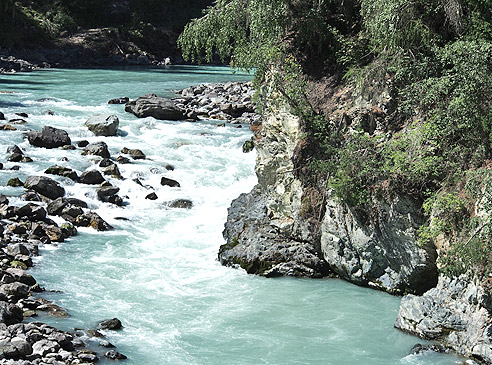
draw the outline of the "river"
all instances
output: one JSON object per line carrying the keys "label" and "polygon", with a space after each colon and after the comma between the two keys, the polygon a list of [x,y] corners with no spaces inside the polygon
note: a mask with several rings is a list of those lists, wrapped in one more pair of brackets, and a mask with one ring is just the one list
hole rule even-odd
{"label": "river", "polygon": [[[22,188],[5,187],[7,180],[16,176],[22,180],[55,164],[71,167],[79,173],[95,167],[93,159],[81,155],[79,149],[73,151],[40,149],[30,146],[23,136],[23,131],[48,125],[66,130],[74,143],[80,140],[107,142],[113,158],[124,147],[142,149],[148,159],[118,166],[125,180],[110,180],[118,187],[127,204],[121,207],[97,201],[94,187],[59,179],[66,187],[67,194],[84,200],[115,229],[110,232],[97,232],[89,228],[80,228],[78,235],[60,244],[43,246],[31,272],[48,291],[41,295],[67,309],[70,315],[67,319],[39,318],[66,330],[94,328],[99,320],[116,317],[124,323],[123,331],[104,331],[107,340],[116,345],[118,351],[129,357],[124,364],[378,364],[461,364],[463,360],[449,354],[424,353],[419,355],[409,355],[412,346],[423,341],[393,329],[400,298],[333,279],[311,280],[284,278],[269,279],[248,275],[243,271],[221,266],[216,260],[218,248],[223,242],[221,234],[230,202],[241,193],[249,191],[257,182],[254,173],[255,153],[244,154],[240,146],[252,136],[248,128],[217,127],[218,121],[182,122],[158,121],[152,118],[139,119],[124,111],[123,105],[108,105],[108,99],[126,96],[133,98],[149,93],[172,98],[173,90],[204,82],[221,82],[233,80],[249,80],[251,76],[216,67],[173,66],[166,68],[43,70],[24,74],[0,75],[0,110],[11,120],[17,111],[30,114],[18,131],[0,131],[0,160],[6,167],[0,171],[0,193],[8,195],[12,204],[21,205]],[[94,137],[83,124],[90,116],[101,113],[116,114],[120,119],[120,135],[115,137]],[[22,164],[19,171],[8,170],[15,164],[7,161],[7,147],[16,144],[35,162]],[[190,199],[194,204],[192,209],[169,209],[165,203],[178,198]],[[160,186],[161,175],[181,182],[179,189]],[[150,190],[135,183],[135,178],[152,187],[159,198],[154,201],[144,199]],[[176,168],[172,171],[165,170],[168,163]],[[91,339],[91,343],[97,348],[98,339]],[[55,115],[45,114],[50,109]]]}

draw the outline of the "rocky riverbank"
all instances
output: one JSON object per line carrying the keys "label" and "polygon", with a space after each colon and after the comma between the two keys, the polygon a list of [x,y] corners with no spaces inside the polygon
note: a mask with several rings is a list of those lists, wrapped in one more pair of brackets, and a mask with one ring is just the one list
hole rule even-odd
{"label": "rocky riverbank", "polygon": [[484,291],[483,283],[477,282],[465,276],[457,278],[452,278],[441,276],[437,286],[421,296],[408,295],[402,298],[398,316],[395,323],[395,327],[424,339],[438,341],[443,344],[446,348],[451,349],[464,356],[469,357],[482,364],[492,364],[492,297]]}
{"label": "rocky riverbank", "polygon": [[[25,137],[31,146],[42,149],[76,151],[94,163],[94,167],[82,172],[76,171],[63,162],[51,166],[37,175],[29,176],[23,181],[14,175],[25,164],[34,160],[21,148],[15,145],[8,147],[6,161],[0,164],[0,168],[10,168],[13,176],[6,185],[25,188],[24,193],[12,203],[7,196],[0,195],[0,236],[2,244],[0,255],[0,341],[3,345],[0,360],[6,363],[33,364],[41,363],[66,364],[93,363],[102,357],[114,360],[125,359],[124,355],[108,348],[113,346],[103,339],[98,339],[101,334],[97,329],[75,330],[71,332],[61,331],[34,319],[43,313],[60,318],[70,315],[65,309],[43,298],[44,290],[29,273],[29,268],[34,265],[33,260],[39,253],[39,247],[60,244],[69,238],[76,239],[77,227],[91,227],[98,231],[112,230],[112,226],[90,208],[84,197],[66,196],[65,183],[92,185],[98,199],[103,203],[121,206],[125,204],[125,196],[119,196],[118,182],[126,179],[117,166],[130,163],[134,164],[146,159],[145,153],[139,149],[123,148],[118,156],[113,156],[103,139],[93,143],[83,140],[74,141],[66,131],[45,125],[40,131],[26,130]],[[176,104],[184,117],[199,107],[212,111],[220,109],[225,102],[242,124],[251,117],[252,103],[251,97],[253,92],[249,83],[202,84],[182,91],[179,97],[171,103]],[[104,137],[123,138],[119,131],[119,121],[116,115],[94,115],[85,122],[85,127],[96,136]],[[22,127],[30,117],[26,112],[12,115],[0,113],[0,117],[6,121],[2,126],[3,133],[10,133]],[[193,202],[186,199],[176,199],[164,203],[165,209],[192,209]],[[178,181],[162,176],[160,184],[174,188],[181,186]],[[145,185],[149,192],[146,199],[155,200],[159,197],[152,187]],[[86,343],[99,343],[99,349],[86,347]],[[201,95],[201,100],[195,103],[190,95]],[[210,118],[213,116],[200,113],[200,118]],[[139,179],[133,179],[134,183],[143,186]],[[173,170],[175,166],[167,165],[166,170]],[[112,102],[129,102],[123,98]],[[231,122],[239,122],[231,115]]]}

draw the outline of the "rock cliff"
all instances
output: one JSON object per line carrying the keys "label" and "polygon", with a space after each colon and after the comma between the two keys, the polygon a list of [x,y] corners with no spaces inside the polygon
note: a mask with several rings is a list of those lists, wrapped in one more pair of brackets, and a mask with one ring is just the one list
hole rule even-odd
{"label": "rock cliff", "polygon": [[359,285],[370,286],[393,293],[421,293],[435,286],[437,281],[436,256],[434,250],[418,246],[416,238],[416,230],[423,218],[417,204],[407,197],[401,196],[388,201],[375,201],[374,209],[363,216],[336,199],[326,187],[326,182],[322,179],[314,183],[306,183],[298,172],[309,160],[309,156],[299,157],[305,141],[305,135],[299,118],[292,114],[288,106],[271,91],[268,95],[268,106],[261,124],[253,125],[255,144],[258,155],[256,169],[258,184],[250,193],[242,195],[231,204],[223,233],[227,243],[219,249],[219,260],[226,265],[243,267],[247,272],[266,276],[285,275],[315,277],[337,275]]}
{"label": "rock cliff", "polygon": [[402,298],[399,313],[395,323],[395,327],[422,338],[432,340],[438,340],[461,355],[473,358],[481,363],[492,364],[492,345],[491,341],[492,329],[492,298],[485,292],[481,283],[470,280],[464,276],[452,279],[441,275],[438,285],[421,296],[408,295]]}

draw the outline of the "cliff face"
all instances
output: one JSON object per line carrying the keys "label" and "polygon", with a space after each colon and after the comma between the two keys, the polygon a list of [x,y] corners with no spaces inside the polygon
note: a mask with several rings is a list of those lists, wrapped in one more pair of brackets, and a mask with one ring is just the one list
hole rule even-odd
{"label": "cliff face", "polygon": [[421,296],[408,295],[402,299],[398,316],[395,323],[395,327],[422,338],[432,340],[438,340],[462,355],[476,359],[481,363],[492,364],[492,344],[491,340],[492,332],[492,300],[489,294],[485,293],[481,283],[472,281],[465,277],[451,279],[441,276],[438,285]]}
{"label": "cliff face", "polygon": [[255,144],[258,154],[256,170],[259,184],[249,193],[241,195],[230,207],[224,234],[227,243],[220,248],[219,259],[224,265],[239,266],[252,273],[268,276],[281,275],[316,277],[334,274],[360,285],[370,286],[393,293],[413,292],[422,293],[437,283],[437,270],[435,264],[435,251],[419,247],[416,238],[416,229],[423,220],[418,206],[408,198],[399,197],[387,202],[375,202],[375,208],[365,216],[355,213],[347,206],[332,196],[324,181],[309,185],[300,180],[298,172],[309,158],[305,156],[299,161],[299,151],[305,143],[300,119],[291,113],[287,105],[270,92],[268,110],[264,115],[261,125],[253,126],[255,134]]}

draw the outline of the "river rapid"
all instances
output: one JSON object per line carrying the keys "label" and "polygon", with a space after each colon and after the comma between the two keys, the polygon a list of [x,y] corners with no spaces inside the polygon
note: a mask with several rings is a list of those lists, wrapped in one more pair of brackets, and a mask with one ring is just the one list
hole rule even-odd
{"label": "river rapid", "polygon": [[[221,266],[216,259],[219,246],[224,242],[221,234],[231,200],[255,186],[255,153],[242,153],[241,144],[252,136],[248,127],[238,128],[232,125],[218,128],[219,121],[180,122],[160,121],[150,118],[139,119],[124,111],[124,105],[107,105],[109,99],[126,96],[133,98],[149,93],[172,98],[174,90],[205,82],[247,81],[252,76],[232,73],[228,68],[175,66],[167,68],[44,70],[22,74],[0,75],[0,111],[13,120],[15,112],[26,112],[29,116],[17,131],[0,131],[0,161],[6,166],[0,172],[0,192],[8,196],[12,204],[23,205],[19,197],[25,189],[5,187],[7,179],[18,176],[23,182],[28,175],[40,175],[49,165],[58,164],[73,168],[79,173],[95,167],[96,158],[81,155],[81,150],[50,150],[33,147],[24,139],[23,131],[48,125],[66,130],[74,143],[81,140],[106,142],[113,157],[124,147],[141,149],[148,158],[119,166],[124,180],[110,179],[126,202],[123,207],[97,201],[95,186],[76,184],[67,179],[51,176],[63,184],[69,195],[83,200],[115,229],[109,232],[97,232],[89,228],[79,228],[79,234],[60,244],[43,246],[31,273],[47,291],[42,296],[67,309],[70,315],[68,319],[38,318],[65,330],[94,328],[99,320],[118,317],[125,327],[120,331],[104,331],[106,339],[117,346],[118,351],[129,357],[124,364],[360,364],[461,364],[463,360],[453,355],[427,352],[417,355],[409,355],[411,347],[423,341],[394,329],[393,324],[398,310],[399,298],[334,279],[309,280],[286,278],[269,279],[248,275],[243,271]],[[116,114],[120,120],[120,131],[117,137],[95,137],[83,124],[90,116],[102,113]],[[7,146],[17,145],[35,162],[15,164],[7,161]],[[169,209],[165,202],[179,198],[190,199],[194,204],[192,209]],[[181,188],[172,188],[159,185],[162,175],[180,181]],[[151,191],[155,191],[159,199],[152,201],[144,198]],[[134,183],[135,177],[153,189]],[[14,165],[20,165],[20,171],[9,170]],[[98,338],[90,341],[97,350]],[[174,171],[166,171],[167,164],[174,166]]]}

